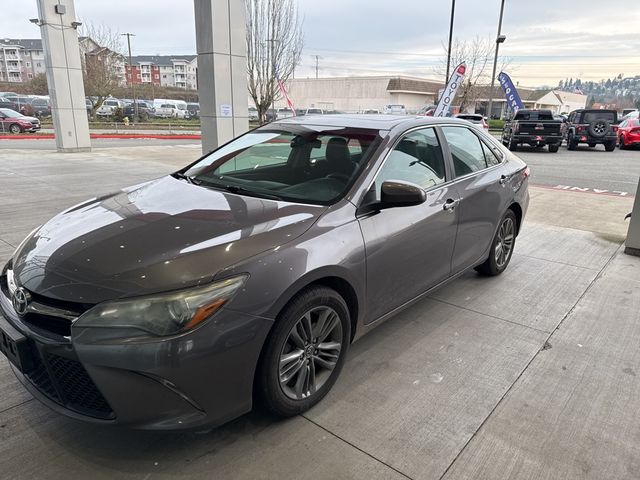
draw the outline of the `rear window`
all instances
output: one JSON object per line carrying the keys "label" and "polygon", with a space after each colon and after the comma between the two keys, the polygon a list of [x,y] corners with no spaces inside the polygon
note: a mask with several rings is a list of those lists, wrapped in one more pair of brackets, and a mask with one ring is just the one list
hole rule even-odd
{"label": "rear window", "polygon": [[526,120],[537,121],[537,120],[542,121],[553,120],[553,114],[549,111],[541,110],[539,111],[518,111],[515,116],[513,120],[521,120],[528,121]]}
{"label": "rear window", "polygon": [[601,119],[605,119],[612,123],[616,121],[616,113],[609,111],[595,111],[591,112],[585,112],[583,118],[583,123],[590,123],[596,120]]}

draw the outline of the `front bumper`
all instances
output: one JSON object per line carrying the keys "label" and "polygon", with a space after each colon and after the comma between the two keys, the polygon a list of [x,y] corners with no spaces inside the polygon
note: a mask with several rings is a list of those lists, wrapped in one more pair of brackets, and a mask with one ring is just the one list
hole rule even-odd
{"label": "front bumper", "polygon": [[30,326],[15,314],[5,289],[0,295],[0,328],[13,328],[27,339],[31,349],[33,362],[24,373],[12,364],[16,376],[35,397],[59,413],[93,423],[125,425],[132,428],[163,430],[205,428],[217,426],[251,410],[254,375],[261,349],[274,320],[222,309],[213,318],[194,330],[181,335],[163,338],[143,336],[129,329],[93,328],[73,329],[71,338],[53,334]]}

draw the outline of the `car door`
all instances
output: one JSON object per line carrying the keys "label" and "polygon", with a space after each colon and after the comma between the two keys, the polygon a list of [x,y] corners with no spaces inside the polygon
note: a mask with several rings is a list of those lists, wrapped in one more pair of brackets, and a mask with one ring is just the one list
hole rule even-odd
{"label": "car door", "polygon": [[453,185],[459,195],[460,201],[458,215],[459,219],[456,243],[451,266],[453,274],[476,264],[486,255],[501,217],[508,205],[505,205],[507,194],[505,184],[507,178],[502,161],[504,157],[499,148],[488,141],[481,140],[479,135],[470,128],[463,126],[443,126],[442,130],[450,156],[454,179]]}
{"label": "car door", "polygon": [[365,245],[367,272],[366,276],[367,324],[419,295],[450,276],[450,263],[454,248],[458,218],[456,189],[447,184],[448,172],[438,137],[434,128],[421,128],[403,135],[389,154],[378,173],[364,202],[380,200],[381,184],[387,180],[402,180],[417,184],[425,190],[427,199],[422,205],[392,208],[371,212],[360,217],[359,221]]}

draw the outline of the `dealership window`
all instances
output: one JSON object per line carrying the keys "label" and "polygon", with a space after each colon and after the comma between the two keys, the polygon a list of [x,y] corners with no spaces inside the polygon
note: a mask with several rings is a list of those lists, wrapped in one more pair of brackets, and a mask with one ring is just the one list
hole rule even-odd
{"label": "dealership window", "polygon": [[39,61],[36,65],[36,67],[41,67],[41,63]]}
{"label": "dealership window", "polygon": [[28,73],[28,78],[31,79],[33,78],[33,75],[30,73]]}
{"label": "dealership window", "polygon": [[30,62],[26,62],[26,67],[30,67],[31,65],[31,63]]}
{"label": "dealership window", "polygon": [[445,181],[445,168],[443,154],[435,132],[433,128],[425,128],[407,134],[401,139],[387,158],[376,179],[375,186],[378,199],[382,182],[389,180],[400,180],[410,182],[418,185],[425,189],[435,186]]}
{"label": "dealership window", "polygon": [[453,159],[455,176],[458,177],[465,175],[487,168],[487,164],[481,143],[478,137],[469,129],[465,127],[442,127],[443,131]]}

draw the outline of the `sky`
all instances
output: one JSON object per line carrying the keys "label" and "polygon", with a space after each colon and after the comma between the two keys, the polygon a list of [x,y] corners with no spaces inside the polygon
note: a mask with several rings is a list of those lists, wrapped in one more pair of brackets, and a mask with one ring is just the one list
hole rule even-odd
{"label": "sky", "polygon": [[[320,76],[352,76],[401,74],[439,79],[449,25],[451,1],[445,0],[297,0],[303,20],[305,44],[301,65],[296,69],[296,77],[315,76],[315,54],[318,58]],[[555,86],[560,79],[580,77],[583,81],[604,79],[622,74],[626,76],[640,75],[640,0],[617,0],[608,3],[601,0],[506,0],[502,32],[508,38],[500,48],[500,57],[509,60],[508,71],[515,82],[523,86]],[[195,54],[195,33],[192,0],[76,0],[76,11],[80,21],[97,25],[104,24],[114,31],[135,33],[132,43],[133,54]],[[454,37],[468,41],[477,36],[493,41],[496,35],[501,0],[456,0]],[[36,0],[0,0],[2,11],[0,18],[0,38],[39,38],[39,29],[27,20],[37,17]]]}

